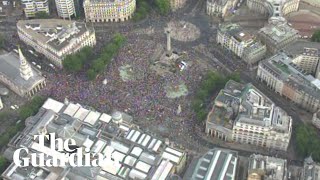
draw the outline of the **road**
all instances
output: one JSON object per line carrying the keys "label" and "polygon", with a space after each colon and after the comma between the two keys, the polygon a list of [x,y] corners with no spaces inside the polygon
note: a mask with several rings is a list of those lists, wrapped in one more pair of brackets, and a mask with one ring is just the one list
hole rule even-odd
{"label": "road", "polygon": [[[199,57],[202,57],[206,63],[212,65],[209,67],[220,67],[222,72],[226,74],[237,71],[239,72],[244,83],[251,83],[278,105],[286,111],[292,116],[294,126],[295,126],[302,122],[297,113],[293,109],[296,107],[288,103],[288,101],[269,89],[255,78],[255,73],[249,71],[246,64],[227,50],[222,48],[214,42],[211,42],[210,39],[215,39],[217,31],[214,27],[218,27],[218,24],[212,24],[212,19],[205,15],[205,0],[188,0],[186,7],[167,17],[150,17],[138,23],[129,22],[119,23],[113,23],[93,24],[96,30],[97,37],[100,37],[111,32],[129,32],[134,29],[153,27],[156,29],[161,29],[166,26],[167,22],[171,20],[184,20],[194,24],[200,29],[201,33],[200,38],[192,42],[181,42],[173,40],[173,46],[182,51],[193,51],[200,45],[205,46],[206,50],[202,52],[200,51],[196,51]],[[198,142],[203,146],[207,148],[220,147],[227,147],[231,149],[238,150],[240,155],[247,156],[256,151],[253,149],[242,150],[237,148],[231,144],[215,143],[212,142],[203,137],[203,133],[195,133],[192,137],[193,140]],[[10,20],[0,23],[0,32],[8,34],[9,38],[16,32],[15,18],[11,18]],[[34,59],[35,63],[43,65],[43,70],[50,72],[53,71],[45,64],[49,63],[42,61],[45,59],[41,56],[37,57],[27,52],[25,54],[28,59]],[[8,48],[9,50],[15,48],[16,41],[9,39],[9,43]],[[286,158],[293,158],[294,154],[283,154],[283,152],[279,152],[279,156]],[[267,150],[258,152],[262,154],[273,155],[273,152]],[[24,45],[25,49],[29,49],[31,48]],[[160,31],[156,33],[164,33]]]}

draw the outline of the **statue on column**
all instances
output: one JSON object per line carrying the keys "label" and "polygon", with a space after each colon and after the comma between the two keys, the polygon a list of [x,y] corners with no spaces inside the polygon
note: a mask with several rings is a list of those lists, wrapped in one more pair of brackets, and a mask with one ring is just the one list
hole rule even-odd
{"label": "statue on column", "polygon": [[68,105],[69,103],[69,101],[67,97],[65,97],[64,102],[64,104]]}
{"label": "statue on column", "polygon": [[177,115],[179,115],[181,113],[182,109],[181,110],[181,105],[179,104],[177,111]]}

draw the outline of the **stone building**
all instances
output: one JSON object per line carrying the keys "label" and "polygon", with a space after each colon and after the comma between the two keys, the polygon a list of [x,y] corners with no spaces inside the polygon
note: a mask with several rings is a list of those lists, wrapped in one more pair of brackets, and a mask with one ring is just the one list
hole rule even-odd
{"label": "stone building", "polygon": [[87,24],[83,22],[79,22],[59,19],[37,19],[33,20],[22,20],[18,21],[17,26],[18,35],[21,41],[34,48],[38,52],[42,54],[48,58],[52,63],[61,68],[63,59],[68,55],[76,52],[87,46],[93,46],[96,44],[96,40],[94,28]]}
{"label": "stone building", "polygon": [[304,2],[311,5],[312,6],[316,7],[320,7],[320,1],[316,0],[301,0]]}
{"label": "stone building", "polygon": [[235,8],[235,5],[236,7],[238,1],[236,0],[207,0],[206,11],[209,16],[215,16],[224,18],[230,10],[231,9]]}
{"label": "stone building", "polygon": [[298,11],[300,0],[247,0],[247,5],[250,10],[263,14],[269,17],[282,17],[292,12]]}
{"label": "stone building", "polygon": [[85,18],[87,22],[112,22],[125,21],[131,18],[136,8],[136,0],[84,0],[83,7],[84,5]]}
{"label": "stone building", "polygon": [[263,82],[267,84],[268,87],[283,96],[307,110],[311,112],[316,112],[320,107],[320,80],[316,79],[311,75],[307,74],[299,68],[292,62],[292,58],[288,57],[284,52],[281,52],[265,60],[260,61],[257,72],[257,78]]}
{"label": "stone building", "polygon": [[[11,161],[14,150],[23,147],[27,148],[29,152],[25,154],[22,153],[20,157],[24,157],[33,153],[44,153],[46,158],[51,159],[58,158],[66,162],[67,156],[63,155],[55,149],[50,148],[49,143],[44,146],[34,139],[34,135],[46,135],[50,133],[54,133],[56,138],[67,139],[73,139],[77,148],[89,149],[90,161],[94,160],[102,155],[105,160],[97,166],[72,166],[70,162],[61,167],[51,167],[47,166],[37,167],[30,165],[26,167],[21,167],[17,166],[12,162],[2,175],[3,180],[30,179],[36,179],[59,180],[63,179],[80,180],[96,179],[101,180],[145,179],[154,180],[168,179],[174,174],[180,174],[185,168],[187,160],[187,153],[177,147],[174,143],[143,131],[137,126],[132,123],[132,117],[124,113],[115,111],[112,115],[95,111],[81,105],[66,101],[62,103],[49,98],[34,116],[27,118],[25,122],[26,128],[14,136],[9,143],[7,149],[3,155]],[[117,159],[119,163],[112,161]],[[82,155],[83,160],[85,155]]]}
{"label": "stone building", "polygon": [[174,11],[183,7],[185,4],[187,0],[170,0],[170,5],[172,10]]}
{"label": "stone building", "polygon": [[314,162],[311,156],[309,156],[304,160],[304,164],[301,175],[300,179],[303,180],[316,180],[320,179],[320,164],[316,162]]}
{"label": "stone building", "polygon": [[266,46],[261,43],[255,36],[250,34],[242,29],[240,25],[231,23],[225,23],[219,25],[217,37],[217,43],[226,48],[230,50],[239,57],[243,59],[246,63],[250,64],[254,64],[263,59],[265,55],[267,50]]}
{"label": "stone building", "polygon": [[49,14],[49,4],[48,0],[21,0],[21,5],[22,3],[24,13],[27,18],[35,17],[36,13],[40,12],[44,12],[48,14]]}
{"label": "stone building", "polygon": [[282,150],[286,151],[290,141],[292,130],[292,119],[286,112],[276,105],[266,96],[251,84],[244,85],[233,81],[228,81],[224,89],[221,90],[214,101],[214,106],[207,116],[206,125],[206,132],[207,134],[225,141],[236,142],[254,145],[269,148]]}
{"label": "stone building", "polygon": [[268,50],[272,53],[275,53],[280,50],[293,43],[299,38],[298,31],[292,28],[287,24],[285,20],[280,20],[278,21],[272,21],[267,25],[259,30],[258,36],[262,42],[266,45]]}
{"label": "stone building", "polygon": [[232,150],[219,148],[213,148],[215,149],[211,149],[206,153],[199,158],[196,158],[191,162],[189,167],[184,176],[184,180],[196,180],[201,179],[205,180],[207,179],[222,180],[226,179],[233,180],[237,179],[237,175],[239,164],[239,159],[238,152]]}
{"label": "stone building", "polygon": [[76,16],[76,13],[75,4],[74,0],[55,0],[55,2],[57,10],[58,16],[64,18],[64,19],[68,18],[66,19],[71,19],[71,16]]}
{"label": "stone building", "polygon": [[313,114],[312,120],[312,124],[319,129],[320,129],[320,110],[316,112]]}
{"label": "stone building", "polygon": [[252,154],[249,158],[248,176],[247,180],[288,180],[288,167],[287,160],[273,157],[265,156],[257,154]]}
{"label": "stone building", "polygon": [[30,66],[19,48],[19,57],[13,52],[2,55],[0,55],[0,81],[17,94],[23,97],[30,97],[32,96],[46,86],[45,78],[42,76],[40,71]]}
{"label": "stone building", "polygon": [[293,63],[299,68],[305,72],[305,73],[310,74],[314,76],[319,79],[320,77],[318,77],[320,72],[319,71],[320,69],[319,64],[320,56],[320,52],[318,49],[314,48],[310,48],[304,47],[303,50],[303,52],[299,54],[295,57],[293,57],[293,59],[292,63]]}

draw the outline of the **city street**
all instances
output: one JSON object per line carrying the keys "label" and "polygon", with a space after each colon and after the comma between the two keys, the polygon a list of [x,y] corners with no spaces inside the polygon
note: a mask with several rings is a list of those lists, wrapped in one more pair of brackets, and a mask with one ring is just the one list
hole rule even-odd
{"label": "city street", "polygon": [[[243,145],[235,143],[226,143],[211,139],[204,134],[204,124],[196,121],[192,112],[190,103],[203,75],[209,70],[217,71],[222,74],[227,75],[233,72],[239,72],[244,83],[251,83],[267,96],[274,102],[292,116],[294,127],[303,122],[296,111],[297,107],[268,88],[256,79],[255,70],[251,71],[243,61],[218,45],[215,41],[218,24],[204,13],[206,4],[204,0],[189,0],[184,8],[166,17],[162,17],[152,14],[146,19],[137,23],[130,22],[118,23],[94,23],[98,43],[95,49],[95,53],[99,52],[102,46],[111,39],[113,33],[119,32],[125,35],[128,40],[128,44],[122,50],[102,75],[93,82],[89,82],[85,77],[85,72],[70,76],[66,72],[55,69],[49,66],[50,62],[43,55],[29,53],[32,49],[19,41],[16,33],[15,18],[3,19],[0,25],[0,32],[4,34],[8,40],[5,49],[9,51],[16,49],[18,44],[22,47],[24,54],[30,63],[34,63],[41,66],[41,70],[47,78],[48,86],[42,94],[63,100],[65,96],[78,103],[94,106],[101,111],[111,111],[113,107],[122,111],[131,112],[136,122],[143,129],[155,132],[180,144],[195,153],[202,153],[213,147],[224,147],[239,151],[240,155],[247,156],[252,153],[258,153],[296,160],[297,156],[294,151],[294,143],[291,142],[288,153],[269,150],[248,145]],[[166,41],[164,29],[170,21],[186,21],[196,26],[200,31],[200,37],[193,41],[187,42],[172,39],[172,46],[174,50],[188,53],[190,61],[195,65],[180,74],[175,74],[170,77],[158,77],[148,70],[146,62],[157,44],[165,45]],[[189,92],[187,96],[172,100],[164,97],[163,92],[159,92],[167,83],[183,81],[187,83]],[[122,82],[118,74],[118,68],[129,63],[134,68],[144,70],[144,79],[136,82]],[[176,115],[176,108],[181,104],[183,108],[181,117]],[[148,34],[138,34],[149,28],[153,28],[155,32]],[[107,87],[101,85],[102,78],[109,78]],[[146,115],[157,117],[155,121],[148,121]],[[252,20],[264,21],[264,18],[258,17]],[[158,110],[163,114],[152,114]],[[243,19],[234,20],[240,23]],[[256,26],[261,27],[261,23]]]}

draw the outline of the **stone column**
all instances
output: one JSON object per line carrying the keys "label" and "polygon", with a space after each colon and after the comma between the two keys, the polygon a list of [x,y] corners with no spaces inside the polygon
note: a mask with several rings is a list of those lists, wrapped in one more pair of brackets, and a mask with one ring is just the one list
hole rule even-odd
{"label": "stone column", "polygon": [[165,33],[167,36],[167,55],[171,56],[171,30],[168,28],[165,29]]}

